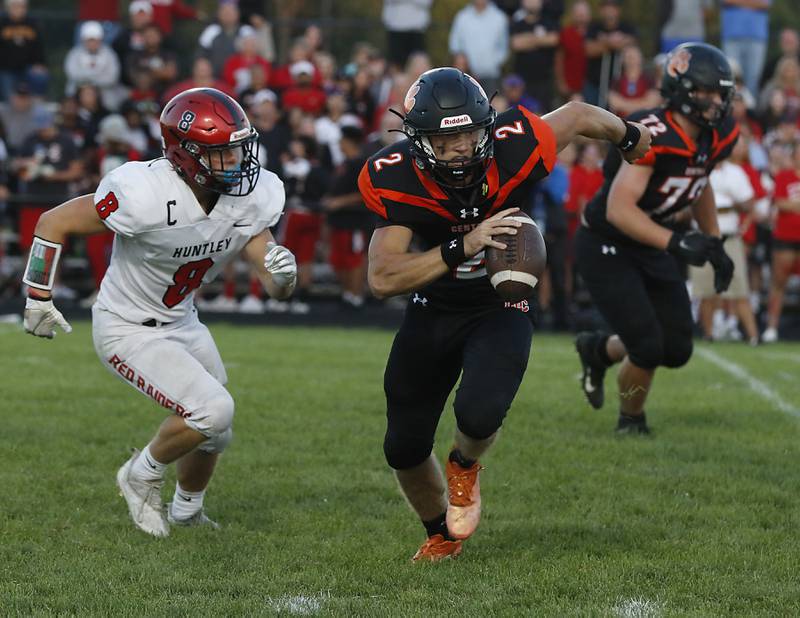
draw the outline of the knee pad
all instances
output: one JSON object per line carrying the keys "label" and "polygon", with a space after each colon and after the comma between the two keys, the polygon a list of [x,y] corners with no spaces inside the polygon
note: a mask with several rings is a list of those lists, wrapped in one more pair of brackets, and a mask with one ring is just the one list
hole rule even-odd
{"label": "knee pad", "polygon": [[230,428],[224,432],[205,441],[198,446],[199,450],[209,453],[221,453],[226,449],[232,439],[233,435],[232,429]]}
{"label": "knee pad", "polygon": [[624,342],[626,346],[629,358],[634,365],[643,369],[654,369],[663,364],[664,356],[664,345],[660,337],[649,336],[629,345],[629,342]]}
{"label": "knee pad", "polygon": [[468,437],[478,440],[486,439],[498,431],[501,427],[511,402],[504,397],[492,396],[487,392],[487,396],[466,398],[462,401],[457,398],[454,406],[458,429]]}
{"label": "knee pad", "polygon": [[389,466],[396,470],[410,469],[423,463],[431,454],[433,447],[433,443],[418,438],[410,434],[393,431],[387,431],[384,440],[384,452],[386,460]]}
{"label": "knee pad", "polygon": [[676,368],[684,366],[688,362],[692,355],[693,351],[693,344],[691,336],[673,336],[664,341],[664,352],[663,365],[670,368]]}

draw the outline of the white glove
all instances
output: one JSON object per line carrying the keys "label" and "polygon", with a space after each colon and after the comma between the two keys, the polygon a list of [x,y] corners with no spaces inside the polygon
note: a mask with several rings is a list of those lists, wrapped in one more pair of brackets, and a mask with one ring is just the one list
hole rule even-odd
{"label": "white glove", "polygon": [[265,256],[264,263],[266,269],[271,275],[274,282],[277,286],[285,288],[294,286],[296,281],[297,273],[297,268],[295,256],[285,247],[278,245],[272,241],[267,244],[267,252]]}
{"label": "white glove", "polygon": [[38,300],[28,297],[26,302],[23,325],[26,332],[41,337],[52,339],[56,335],[55,326],[59,326],[65,333],[70,333],[73,329],[60,312],[55,307],[52,300]]}

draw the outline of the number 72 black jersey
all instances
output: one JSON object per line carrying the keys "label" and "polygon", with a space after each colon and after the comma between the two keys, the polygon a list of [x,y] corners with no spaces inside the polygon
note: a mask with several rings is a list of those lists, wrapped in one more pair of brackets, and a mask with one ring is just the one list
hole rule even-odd
{"label": "number 72 black jersey", "polygon": [[[708,176],[717,164],[728,157],[736,142],[739,132],[738,124],[730,117],[726,118],[720,126],[714,129],[704,129],[696,141],[685,133],[675,119],[672,111],[662,108],[657,108],[635,112],[627,119],[641,123],[649,128],[653,136],[650,151],[633,164],[653,167],[653,171],[647,186],[637,205],[657,223],[667,225],[676,214],[693,205],[702,193],[708,182]],[[604,164],[604,184],[587,206],[584,215],[585,224],[594,231],[611,239],[631,242],[635,242],[607,220],[607,202],[611,186],[622,162],[620,154],[614,150],[609,153]]]}

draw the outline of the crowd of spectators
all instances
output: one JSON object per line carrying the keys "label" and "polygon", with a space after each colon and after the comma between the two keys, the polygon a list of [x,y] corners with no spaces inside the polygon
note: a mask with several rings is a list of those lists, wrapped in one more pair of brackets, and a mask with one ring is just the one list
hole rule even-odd
{"label": "crowd of spectators", "polygon": [[[365,301],[366,249],[374,222],[361,201],[355,178],[365,158],[398,137],[399,120],[388,108],[401,109],[404,93],[420,73],[432,67],[425,35],[431,25],[432,0],[384,0],[381,17],[387,40],[384,51],[368,43],[355,44],[348,58],[334,58],[321,27],[313,24],[296,33],[285,57],[278,57],[272,27],[258,1],[219,0],[214,14],[208,16],[179,0],[132,0],[123,19],[113,2],[81,1],[74,46],[64,59],[65,88],[54,100],[40,27],[29,17],[27,0],[6,0],[0,23],[0,227],[0,283],[7,293],[16,292],[2,255],[25,256],[38,215],[71,196],[92,191],[103,174],[126,161],[160,157],[158,114],[166,101],[186,88],[210,85],[240,100],[260,135],[262,164],[285,181],[288,208],[276,234],[297,256],[300,267],[298,294],[292,303],[264,302],[260,287],[231,266],[217,297],[205,292],[202,299],[210,309],[260,312],[265,310],[307,312],[320,278],[335,277],[343,305],[357,310]],[[660,104],[659,69],[666,52],[681,42],[704,40],[709,19],[720,19],[721,47],[731,59],[738,80],[734,112],[742,127],[741,147],[712,177],[726,234],[741,238],[747,257],[747,287],[729,298],[699,297],[699,320],[707,338],[776,339],[784,291],[800,260],[800,38],[794,29],[771,33],[780,42],[778,55],[768,58],[770,0],[722,0],[717,11],[710,0],[657,0],[662,35],[657,57],[645,57],[639,33],[618,0],[599,0],[596,10],[586,0],[466,0],[451,22],[447,39],[451,63],[476,77],[493,97],[498,112],[517,104],[543,114],[567,100],[586,100],[623,115]],[[571,242],[583,208],[602,182],[603,146],[588,141],[562,151],[555,170],[523,206],[543,224],[550,255],[550,274],[540,289],[540,302],[553,328],[571,329],[581,299],[579,282],[573,275]],[[88,258],[95,286],[103,276],[112,236],[101,235],[69,249]],[[172,19],[206,20],[193,50],[175,49]],[[180,73],[187,52],[193,56],[189,75]],[[73,290],[60,285],[55,295],[69,296]],[[754,316],[760,316],[766,330],[761,334]],[[692,285],[701,286],[693,272]]]}

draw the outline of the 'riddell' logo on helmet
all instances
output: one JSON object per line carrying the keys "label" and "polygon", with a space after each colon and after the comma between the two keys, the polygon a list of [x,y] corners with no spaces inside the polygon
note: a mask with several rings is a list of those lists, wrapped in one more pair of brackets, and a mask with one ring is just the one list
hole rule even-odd
{"label": "'riddell' logo on helmet", "polygon": [[472,124],[472,119],[468,114],[464,114],[459,116],[446,117],[442,119],[440,124],[440,128],[446,128],[465,125]]}
{"label": "'riddell' logo on helmet", "polygon": [[685,49],[681,49],[674,53],[670,58],[666,69],[668,74],[672,77],[676,78],[680,75],[684,74],[688,71],[691,59],[691,53]]}

